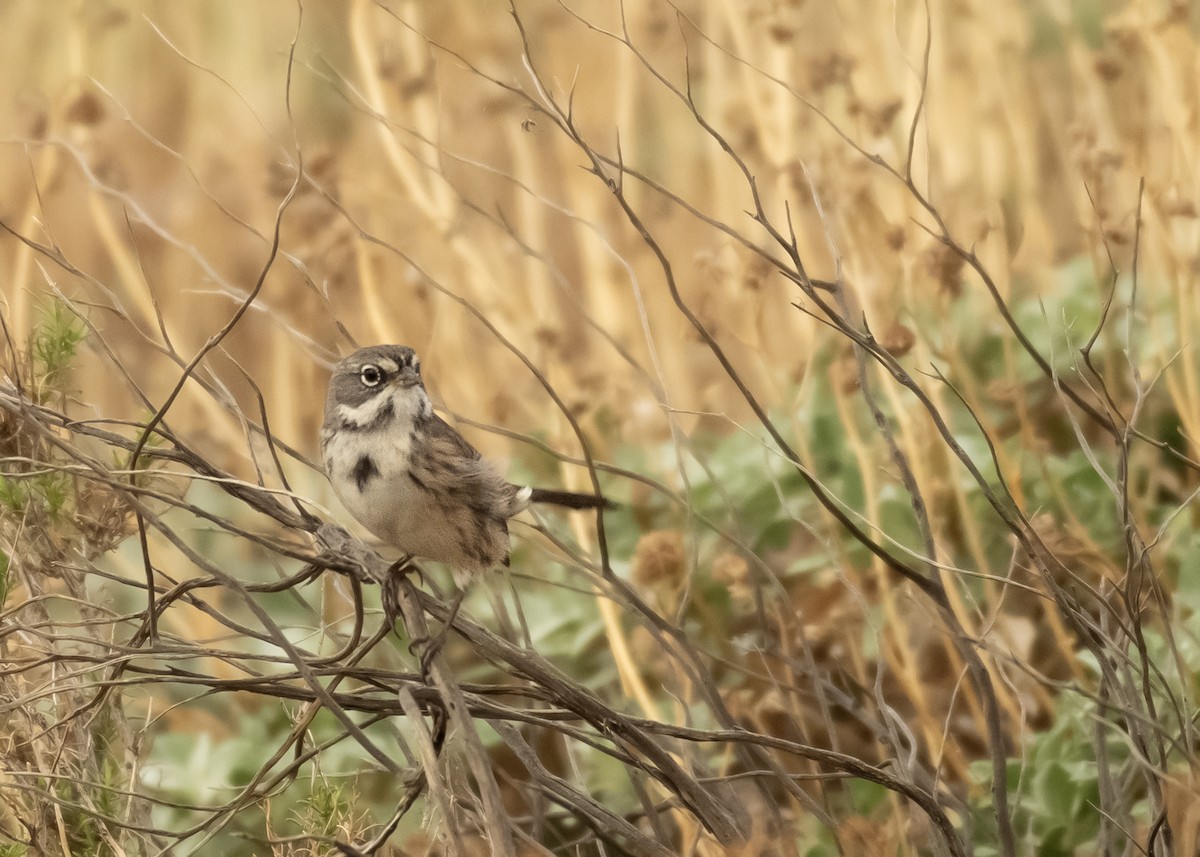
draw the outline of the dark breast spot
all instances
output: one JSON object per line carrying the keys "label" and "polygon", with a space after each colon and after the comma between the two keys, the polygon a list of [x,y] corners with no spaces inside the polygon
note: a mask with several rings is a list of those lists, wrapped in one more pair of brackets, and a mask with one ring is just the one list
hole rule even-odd
{"label": "dark breast spot", "polygon": [[361,494],[372,479],[381,475],[379,470],[370,456],[364,454],[358,460],[351,472],[351,476],[354,480],[359,491]]}

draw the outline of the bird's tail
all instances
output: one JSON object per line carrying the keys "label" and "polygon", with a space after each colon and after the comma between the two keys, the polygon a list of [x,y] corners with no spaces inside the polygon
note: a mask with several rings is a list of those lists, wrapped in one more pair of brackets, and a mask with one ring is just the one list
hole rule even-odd
{"label": "bird's tail", "polygon": [[550,504],[572,509],[592,509],[596,508],[611,509],[617,509],[617,504],[603,497],[592,494],[537,488],[531,488],[530,502]]}

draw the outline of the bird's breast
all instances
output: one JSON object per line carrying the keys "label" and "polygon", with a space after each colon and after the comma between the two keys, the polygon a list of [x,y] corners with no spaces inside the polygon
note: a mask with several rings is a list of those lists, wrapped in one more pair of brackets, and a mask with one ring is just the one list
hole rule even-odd
{"label": "bird's breast", "polygon": [[407,478],[412,451],[412,440],[408,432],[339,430],[330,436],[325,445],[324,455],[326,471],[336,494],[352,515],[376,536],[388,543],[396,544],[395,532],[397,517],[410,517],[413,504],[411,481]]}

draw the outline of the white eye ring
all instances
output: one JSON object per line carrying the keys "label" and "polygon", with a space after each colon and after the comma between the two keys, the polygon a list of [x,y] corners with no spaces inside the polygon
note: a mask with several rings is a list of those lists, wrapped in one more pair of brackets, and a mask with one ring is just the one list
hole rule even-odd
{"label": "white eye ring", "polygon": [[382,380],[382,373],[378,366],[371,364],[366,364],[361,368],[360,375],[360,379],[363,384],[368,387],[376,387]]}

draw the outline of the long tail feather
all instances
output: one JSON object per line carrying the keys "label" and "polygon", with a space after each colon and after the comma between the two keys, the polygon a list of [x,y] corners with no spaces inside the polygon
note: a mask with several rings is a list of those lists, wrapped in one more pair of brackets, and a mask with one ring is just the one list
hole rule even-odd
{"label": "long tail feather", "polygon": [[617,508],[617,504],[603,497],[589,494],[547,489],[533,488],[530,497],[531,502],[555,505],[573,509],[591,509],[596,508],[613,509]]}

